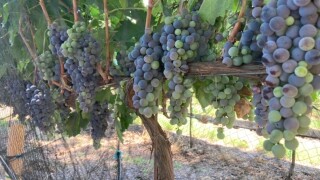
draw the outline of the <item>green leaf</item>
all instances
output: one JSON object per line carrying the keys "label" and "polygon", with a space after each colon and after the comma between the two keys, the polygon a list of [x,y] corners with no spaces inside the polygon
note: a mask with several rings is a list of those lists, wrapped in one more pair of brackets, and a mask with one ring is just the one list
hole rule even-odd
{"label": "green leaf", "polygon": [[89,8],[90,14],[93,18],[97,18],[98,19],[100,15],[100,12],[99,7],[98,7],[94,5],[90,5]]}
{"label": "green leaf", "polygon": [[127,8],[128,6],[128,1],[126,0],[119,0],[120,3],[122,8]]}
{"label": "green leaf", "polygon": [[189,0],[188,3],[188,8],[190,9],[199,1],[197,0]]}
{"label": "green leaf", "polygon": [[82,112],[81,115],[80,113],[81,119],[79,125],[80,128],[85,129],[89,123],[90,119],[90,115],[87,113]]}
{"label": "green leaf", "polygon": [[119,119],[118,119],[116,120],[115,121],[115,126],[118,137],[121,143],[122,141],[123,143],[123,133],[121,129],[121,124]]}
{"label": "green leaf", "polygon": [[205,89],[202,87],[205,87],[209,85],[210,83],[210,81],[206,80],[198,80],[193,84],[193,88],[195,92],[195,95],[199,102],[202,108],[204,109],[211,104],[211,103],[213,96],[213,95],[209,93],[205,93],[203,89]]}
{"label": "green leaf", "polygon": [[5,75],[7,71],[8,65],[7,63],[0,65],[0,78],[4,77],[2,76]]}
{"label": "green leaf", "polygon": [[204,0],[200,8],[199,12],[202,19],[208,22],[212,25],[214,25],[216,18],[225,15],[226,11],[232,9],[233,3],[235,1],[231,0]]}
{"label": "green leaf", "polygon": [[146,12],[144,11],[137,10],[133,10],[129,12],[126,12],[125,16],[126,18],[121,24],[121,25],[117,30],[116,34],[114,36],[114,40],[120,42],[126,42],[131,43],[129,46],[134,44],[134,37],[137,39],[139,39],[142,34],[143,36],[144,32],[145,20],[146,16]]}
{"label": "green leaf", "polygon": [[81,129],[79,125],[80,125],[80,120],[81,118],[79,113],[75,111],[71,113],[70,114],[66,121],[65,126],[66,132],[68,136],[74,136],[78,135],[81,131]]}
{"label": "green leaf", "polygon": [[81,129],[85,129],[87,126],[90,120],[90,118],[89,114],[85,113],[84,113],[80,110],[79,103],[77,103],[76,106],[76,111],[70,113],[68,118],[67,118],[65,122],[65,126],[66,132],[68,136],[74,136],[78,135],[81,131]]}
{"label": "green leaf", "polygon": [[111,104],[114,104],[115,102],[116,97],[112,92],[111,87],[106,87],[108,88],[104,88],[100,90],[96,93],[96,101],[101,102],[107,102]]}
{"label": "green leaf", "polygon": [[3,26],[3,28],[8,21],[9,13],[9,4],[7,3],[5,3],[2,8],[3,9],[2,14],[3,14],[3,18],[2,22]]}
{"label": "green leaf", "polygon": [[62,120],[59,110],[55,110],[53,116],[54,119],[56,123],[61,123]]}
{"label": "green leaf", "polygon": [[319,99],[320,93],[319,91],[315,91],[311,94],[311,98],[313,102],[314,102]]}
{"label": "green leaf", "polygon": [[31,60],[29,59],[25,60],[22,60],[18,61],[17,68],[20,73],[23,73],[27,68],[29,64],[30,62],[31,64]]}

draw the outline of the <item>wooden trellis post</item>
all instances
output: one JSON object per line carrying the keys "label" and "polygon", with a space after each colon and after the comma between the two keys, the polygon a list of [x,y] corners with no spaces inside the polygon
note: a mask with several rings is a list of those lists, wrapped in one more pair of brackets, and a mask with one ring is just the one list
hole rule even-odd
{"label": "wooden trellis post", "polygon": [[13,158],[23,153],[24,151],[25,133],[25,129],[24,125],[20,124],[12,124],[9,128],[8,135],[7,154],[7,155],[9,158],[10,165],[12,169],[18,178],[21,177],[21,176],[23,172],[23,159],[19,158]]}

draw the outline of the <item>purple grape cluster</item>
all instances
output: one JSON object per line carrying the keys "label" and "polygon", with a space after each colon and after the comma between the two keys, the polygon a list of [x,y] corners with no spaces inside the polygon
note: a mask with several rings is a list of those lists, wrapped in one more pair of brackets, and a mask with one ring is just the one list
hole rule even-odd
{"label": "purple grape cluster", "polygon": [[52,117],[54,113],[55,109],[55,105],[53,101],[51,96],[50,91],[46,86],[46,85],[42,84],[38,87],[34,85],[30,84],[28,84],[26,89],[25,91],[28,101],[26,105],[28,111],[31,117],[31,122],[42,131],[47,132],[53,132],[55,129],[55,123],[56,125],[54,118]]}
{"label": "purple grape cluster", "polygon": [[49,25],[48,30],[49,28],[48,35],[50,39],[50,43],[49,48],[51,50],[52,54],[57,55],[61,57],[63,56],[61,52],[61,45],[68,39],[67,28],[59,25],[58,23],[54,22],[53,23]]}
{"label": "purple grape cluster", "polygon": [[97,79],[96,75],[84,76],[81,72],[81,71],[77,62],[71,59],[67,59],[64,66],[71,78],[72,84],[73,84],[73,88],[76,92],[78,96],[78,100],[80,104],[80,108],[85,112],[89,112],[92,108],[92,106],[95,101],[95,91],[97,84]]}
{"label": "purple grape cluster", "polygon": [[138,43],[134,48],[128,55],[130,61],[134,61],[135,68],[134,77],[134,81],[133,90],[135,91],[135,95],[132,97],[133,105],[140,113],[149,118],[150,117],[158,112],[158,107],[157,102],[159,95],[161,91],[161,84],[162,76],[160,72],[160,60],[163,53],[160,43],[160,33],[154,33],[150,34],[146,33],[140,38],[139,45]]}
{"label": "purple grape cluster", "polygon": [[108,126],[108,118],[110,118],[110,112],[108,108],[108,103],[104,102],[104,103],[95,102],[93,105],[93,107],[90,120],[91,128],[92,126],[91,132],[91,136],[93,140],[94,147],[99,148],[101,139],[105,136],[105,132]]}
{"label": "purple grape cluster", "polygon": [[[312,109],[312,103],[311,94],[319,88],[319,70],[312,73],[312,69],[320,64],[320,46],[317,45],[318,37],[318,28],[320,27],[318,11],[320,7],[319,1],[303,0],[283,0],[279,1],[271,0],[268,4],[261,8],[261,12],[260,17],[262,21],[260,28],[261,36],[265,36],[267,40],[262,49],[263,54],[262,61],[266,67],[266,71],[268,75],[265,80],[265,87],[263,91],[263,96],[268,102],[269,107],[268,116],[268,121],[266,125],[266,129],[269,134],[269,139],[264,142],[264,148],[269,151],[272,151],[276,157],[281,158],[285,156],[286,148],[290,150],[295,150],[299,144],[295,136],[298,134],[305,134],[309,128],[310,122],[308,115]],[[279,141],[284,138],[284,145]]]}
{"label": "purple grape cluster", "polygon": [[25,90],[28,82],[24,80],[19,76],[15,73],[9,73],[8,75],[4,75],[1,79],[1,85],[0,89],[1,95],[1,103],[13,107],[13,113],[19,115],[19,118],[22,122],[28,114],[28,112],[26,109],[26,104],[28,101],[28,99],[25,93]]}
{"label": "purple grape cluster", "polygon": [[264,94],[270,90],[268,88],[264,88],[261,84],[261,86],[253,85],[255,86],[252,86],[253,97],[252,100],[252,104],[255,108],[254,113],[255,114],[255,118],[254,119],[258,126],[257,130],[256,131],[258,135],[266,137],[266,135],[268,135],[266,128],[266,124],[268,123],[268,109],[269,111],[268,102],[264,97]]}

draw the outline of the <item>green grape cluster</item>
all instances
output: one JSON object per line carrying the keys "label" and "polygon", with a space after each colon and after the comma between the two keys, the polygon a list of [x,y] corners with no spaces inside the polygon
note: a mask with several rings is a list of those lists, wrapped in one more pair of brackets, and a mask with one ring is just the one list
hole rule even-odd
{"label": "green grape cluster", "polygon": [[228,128],[232,128],[236,117],[235,109],[234,108],[236,104],[240,99],[241,98],[238,92],[240,90],[244,87],[243,82],[240,81],[238,77],[230,76],[213,76],[215,77],[209,79],[211,82],[208,86],[204,88],[204,92],[211,95],[207,96],[209,97],[213,97],[211,101],[212,105],[216,110],[215,115],[216,117],[213,124],[225,126]]}
{"label": "green grape cluster", "polygon": [[54,79],[55,73],[55,67],[56,63],[59,63],[57,59],[54,57],[50,51],[45,51],[45,52],[41,54],[38,58],[36,62],[39,72],[40,76],[43,80],[50,81]]}

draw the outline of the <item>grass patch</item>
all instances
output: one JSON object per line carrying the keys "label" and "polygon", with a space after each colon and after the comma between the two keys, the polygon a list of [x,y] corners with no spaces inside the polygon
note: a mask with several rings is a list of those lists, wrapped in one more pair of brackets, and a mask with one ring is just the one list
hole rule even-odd
{"label": "grass patch", "polygon": [[9,121],[7,121],[4,119],[0,119],[0,127],[7,127],[9,125]]}

